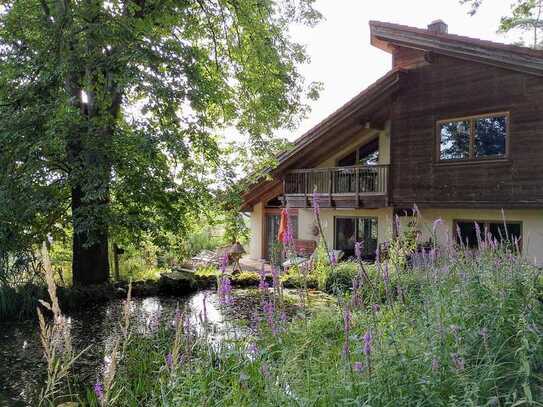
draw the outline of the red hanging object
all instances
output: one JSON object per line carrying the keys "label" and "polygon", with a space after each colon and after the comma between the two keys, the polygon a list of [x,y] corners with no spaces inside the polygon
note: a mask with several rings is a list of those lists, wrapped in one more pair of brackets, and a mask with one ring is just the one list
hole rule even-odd
{"label": "red hanging object", "polygon": [[287,232],[288,224],[288,213],[287,209],[283,208],[281,211],[279,228],[278,235],[277,237],[279,242],[283,243]]}

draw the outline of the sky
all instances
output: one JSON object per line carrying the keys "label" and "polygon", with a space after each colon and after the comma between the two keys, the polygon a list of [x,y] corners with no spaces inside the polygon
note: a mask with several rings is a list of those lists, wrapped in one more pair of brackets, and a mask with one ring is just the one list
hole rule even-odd
{"label": "sky", "polygon": [[296,130],[280,134],[292,141],[318,123],[354,96],[387,72],[391,67],[391,55],[370,45],[369,21],[373,20],[403,24],[425,29],[429,23],[440,18],[448,24],[449,33],[512,44],[519,39],[518,34],[500,34],[496,33],[501,16],[509,14],[511,4],[514,0],[485,0],[475,17],[468,15],[469,6],[460,4],[458,0],[317,0],[315,8],[323,14],[324,18],[315,28],[293,27],[292,35],[295,40],[305,45],[312,62],[301,69],[307,81],[320,81],[325,85],[319,99],[310,103],[312,111]]}

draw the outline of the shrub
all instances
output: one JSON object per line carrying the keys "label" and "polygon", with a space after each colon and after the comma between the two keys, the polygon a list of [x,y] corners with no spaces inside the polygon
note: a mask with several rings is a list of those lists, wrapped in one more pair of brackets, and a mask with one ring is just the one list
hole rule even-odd
{"label": "shrub", "polygon": [[353,262],[342,262],[332,268],[328,266],[327,273],[325,274],[323,287],[326,292],[331,293],[345,293],[350,291],[353,284],[353,280],[358,272],[358,265]]}

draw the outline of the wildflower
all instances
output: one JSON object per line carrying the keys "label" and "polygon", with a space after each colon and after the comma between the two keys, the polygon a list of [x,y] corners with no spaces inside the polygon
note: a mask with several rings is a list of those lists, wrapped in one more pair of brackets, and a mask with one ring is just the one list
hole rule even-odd
{"label": "wildflower", "polygon": [[232,288],[231,285],[230,280],[227,275],[223,275],[219,280],[218,295],[219,293],[219,300],[222,305],[228,305],[232,303],[231,292]]}
{"label": "wildflower", "polygon": [[375,302],[372,306],[372,310],[375,314],[376,313],[380,311],[380,305],[376,303]]}
{"label": "wildflower", "polygon": [[336,266],[337,264],[337,259],[335,253],[332,251],[330,255],[331,266]]}
{"label": "wildflower", "polygon": [[365,334],[363,338],[364,342],[364,346],[363,350],[365,355],[368,356],[371,354],[372,350],[372,342],[373,338],[372,335],[371,330],[368,330]]}
{"label": "wildflower", "polygon": [[268,325],[272,331],[274,335],[276,334],[276,330],[274,318],[275,306],[273,302],[274,301],[266,301],[263,308],[264,313],[267,315],[267,319]]}
{"label": "wildflower", "polygon": [[103,401],[105,397],[104,394],[104,388],[102,383],[101,383],[97,380],[93,387],[94,392],[99,401]]}
{"label": "wildflower", "polygon": [[358,362],[354,362],[353,367],[354,371],[358,373],[362,373],[364,368],[362,362],[356,361]]}
{"label": "wildflower", "polygon": [[314,191],[312,196],[312,200],[313,212],[314,216],[318,217],[320,215],[320,211],[318,199],[318,195],[316,191]]}
{"label": "wildflower", "polygon": [[355,245],[355,255],[358,261],[359,260],[360,262],[362,255],[362,242],[356,242]]}
{"label": "wildflower", "polygon": [[383,273],[383,280],[386,286],[388,284],[389,280],[388,263],[386,263],[384,264]]}
{"label": "wildflower", "polygon": [[265,293],[269,287],[269,286],[265,279],[265,267],[263,263],[261,269],[259,273],[260,277],[259,286],[258,285],[259,290],[260,290]]}
{"label": "wildflower", "polygon": [[420,216],[420,211],[417,205],[415,203],[413,206],[413,211],[416,216]]}
{"label": "wildflower", "polygon": [[463,371],[465,367],[465,363],[462,357],[457,353],[453,353],[451,356],[452,358],[453,365],[457,371]]}
{"label": "wildflower", "polygon": [[173,327],[177,328],[176,327],[180,324],[179,323],[182,317],[181,312],[179,308],[179,304],[178,303],[175,310],[174,319],[172,322]]}
{"label": "wildflower", "polygon": [[283,310],[280,315],[280,319],[283,324],[286,324],[287,320],[287,316],[285,311]]}
{"label": "wildflower", "polygon": [[263,363],[260,368],[260,371],[262,375],[265,379],[269,379],[271,377],[271,373],[270,373],[268,365],[265,363]]}
{"label": "wildflower", "polygon": [[166,365],[170,370],[173,366],[173,357],[172,353],[168,353],[166,356],[165,361],[166,361]]}
{"label": "wildflower", "polygon": [[271,269],[273,285],[274,289],[278,289],[279,287],[279,270],[274,266],[273,265]]}
{"label": "wildflower", "polygon": [[255,342],[251,342],[247,349],[249,353],[256,356],[259,352],[259,350],[257,344]]}

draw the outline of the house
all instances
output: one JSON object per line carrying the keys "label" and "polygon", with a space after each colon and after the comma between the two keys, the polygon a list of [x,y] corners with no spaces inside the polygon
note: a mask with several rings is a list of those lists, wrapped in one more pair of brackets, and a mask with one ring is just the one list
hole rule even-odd
{"label": "house", "polygon": [[521,251],[529,260],[542,264],[543,254],[543,51],[449,34],[445,23],[439,19],[423,29],[376,21],[370,22],[371,44],[391,54],[393,69],[298,139],[290,150],[278,156],[278,166],[271,170],[268,178],[252,186],[244,195],[244,208],[251,216],[250,256],[254,259],[269,259],[277,233],[280,208],[285,204],[290,210],[295,239],[318,240],[311,207],[313,190],[319,202],[325,239],[329,246],[353,254],[355,241],[364,241],[365,255],[370,258],[378,245],[390,239],[393,234],[396,214],[404,225],[416,204],[425,225],[420,229],[427,240],[431,235],[432,222],[439,217],[443,220],[435,232],[439,244],[461,238],[470,245],[476,244],[475,221],[498,239],[506,234],[518,238]]}

